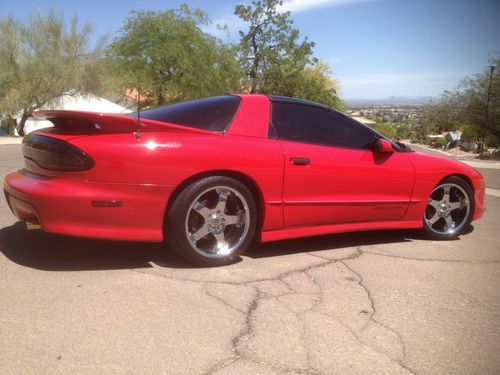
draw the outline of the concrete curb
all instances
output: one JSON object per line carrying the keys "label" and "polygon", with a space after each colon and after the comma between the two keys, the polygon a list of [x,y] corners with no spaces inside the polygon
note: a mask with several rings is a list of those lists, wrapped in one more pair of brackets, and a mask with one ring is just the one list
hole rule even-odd
{"label": "concrete curb", "polygon": [[470,166],[475,168],[492,169],[500,169],[500,162],[493,161],[489,162],[477,161],[469,161],[459,160],[466,164]]}
{"label": "concrete curb", "polygon": [[496,189],[494,189],[486,188],[486,192],[485,190],[486,195],[488,195],[500,198],[500,190]]}
{"label": "concrete curb", "polygon": [[0,145],[20,144],[22,143],[23,138],[21,137],[16,137],[0,136]]}

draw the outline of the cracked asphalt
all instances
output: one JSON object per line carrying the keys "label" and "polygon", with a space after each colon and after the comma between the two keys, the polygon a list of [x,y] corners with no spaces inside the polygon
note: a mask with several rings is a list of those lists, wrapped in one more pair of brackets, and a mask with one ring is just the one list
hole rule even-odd
{"label": "cracked asphalt", "polygon": [[[9,211],[4,200],[0,202],[0,373],[5,374],[159,374],[500,374],[500,234],[497,227],[500,217],[500,198],[487,196],[487,213],[460,240],[440,242],[427,241],[413,231],[360,232],[255,245],[235,264],[221,268],[203,269],[192,268],[157,244],[112,242],[64,237],[38,232],[27,232]],[[22,165],[19,146],[0,146],[0,177]]]}

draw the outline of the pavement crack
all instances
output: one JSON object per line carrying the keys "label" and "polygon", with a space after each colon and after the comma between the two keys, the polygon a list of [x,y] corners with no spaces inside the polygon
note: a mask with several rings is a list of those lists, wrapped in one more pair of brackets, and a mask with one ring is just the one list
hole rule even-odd
{"label": "pavement crack", "polygon": [[[356,331],[351,328],[346,324],[340,320],[339,319],[335,319],[336,321],[350,332],[358,342],[361,346],[369,348],[376,351],[381,354],[388,358],[391,361],[395,363],[399,366],[403,368],[412,374],[417,375],[415,371],[411,369],[399,360],[392,358],[386,353],[377,350],[368,344],[364,342],[361,339]],[[331,318],[327,315],[324,316]]]}
{"label": "pavement crack", "polygon": [[210,290],[206,287],[209,285],[213,285],[216,283],[210,283],[204,282],[202,288],[202,289],[205,294],[219,302],[228,308],[242,314],[245,314],[245,311],[234,306],[229,303],[222,298],[210,292]]}
{"label": "pavement crack", "polygon": [[213,374],[219,370],[230,365],[232,363],[239,359],[237,357],[233,355],[233,356],[226,358],[223,359],[217,362],[204,372],[203,371],[203,375],[209,375]]}
{"label": "pavement crack", "polygon": [[[373,315],[374,315],[376,311],[374,301],[370,291],[364,284],[364,281],[361,275],[343,261],[342,260],[342,264],[352,273],[357,277],[357,282],[360,287],[364,290],[370,303],[371,310],[369,317],[371,319],[373,319]],[[359,330],[361,331],[365,329],[369,321]]]}
{"label": "pavement crack", "polygon": [[358,258],[363,255],[364,251],[361,248],[361,246],[357,246],[354,253],[348,255],[344,257],[334,258],[325,257],[315,253],[311,252],[306,252],[307,255],[324,260],[328,262],[327,264],[335,263],[340,262],[344,260],[353,260]]}
{"label": "pavement crack", "polygon": [[478,264],[495,264],[499,263],[499,260],[480,260],[476,261],[472,260],[448,259],[423,258],[406,257],[406,256],[397,255],[390,253],[382,254],[374,252],[363,250],[363,253],[372,255],[376,256],[392,258],[407,260],[411,261],[432,262],[455,263]]}
{"label": "pavement crack", "polygon": [[331,261],[331,259],[314,253],[308,252],[306,252],[307,255],[317,258],[327,261]]}
{"label": "pavement crack", "polygon": [[[266,361],[265,366],[277,370],[308,374],[319,374],[319,370],[315,368],[313,354],[307,344],[307,328],[304,318],[306,313],[316,310],[325,298],[323,288],[312,275],[311,271],[337,263],[340,263],[356,277],[355,281],[365,292],[370,304],[367,321],[359,330],[355,331],[343,322],[338,321],[351,332],[361,345],[368,347],[390,359],[409,372],[415,375],[415,372],[406,365],[407,349],[403,337],[397,331],[375,319],[376,309],[375,301],[362,276],[346,263],[349,261],[354,261],[365,254],[398,258],[408,258],[392,255],[386,255],[368,252],[357,246],[355,251],[345,256],[336,258],[330,258],[309,252],[305,253],[314,258],[322,261],[301,268],[283,272],[273,277],[265,277],[240,282],[236,281],[221,282],[192,279],[133,269],[129,269],[134,272],[160,277],[175,281],[184,281],[202,284],[203,293],[227,307],[243,315],[243,323],[235,336],[230,339],[232,355],[219,361],[207,370],[206,374],[211,374],[224,367],[240,359],[244,359],[263,365],[261,361],[256,362],[251,353],[247,353],[242,346],[245,340],[249,343],[255,335],[254,327],[256,318],[255,314],[259,306],[260,301],[280,298],[292,295],[299,296],[304,293],[296,292],[286,279],[289,276],[296,274],[305,274],[317,289],[309,294],[317,295],[312,305],[304,311],[293,312],[300,322],[301,326],[300,341],[306,351],[306,368],[286,368],[270,359],[270,362]],[[395,335],[400,344],[401,355],[395,357],[371,345],[358,335],[367,327],[370,322],[383,328]],[[249,302],[246,310],[235,307],[219,296],[210,292],[208,285],[223,285],[244,286],[253,288],[255,293]],[[288,286],[289,291],[272,295],[267,295],[258,283],[268,281],[281,282]],[[427,261],[422,259],[411,259],[407,260]]]}
{"label": "pavement crack", "polygon": [[[344,261],[341,263],[351,272],[357,277],[357,282],[360,287],[364,290],[370,303],[371,309],[372,310],[368,317],[367,323],[364,324],[358,331],[359,333],[363,331],[368,325],[371,322],[380,326],[393,333],[397,337],[401,347],[401,358],[392,358],[386,353],[382,352],[371,346],[370,347],[375,350],[385,355],[402,367],[413,374],[416,374],[415,371],[408,367],[406,363],[407,357],[407,350],[405,342],[401,334],[394,329],[382,323],[375,318],[376,310],[374,299],[361,274],[355,270]],[[357,333],[350,329],[358,340],[361,344],[362,342]],[[341,322],[344,326],[346,325]]]}
{"label": "pavement crack", "polygon": [[242,339],[246,336],[251,336],[253,333],[253,315],[257,309],[259,301],[263,296],[261,291],[256,287],[256,293],[254,297],[250,302],[248,308],[245,313],[245,320],[242,328],[238,334],[232,339],[232,345],[233,351],[238,357],[242,358],[243,356],[240,352],[238,347]]}

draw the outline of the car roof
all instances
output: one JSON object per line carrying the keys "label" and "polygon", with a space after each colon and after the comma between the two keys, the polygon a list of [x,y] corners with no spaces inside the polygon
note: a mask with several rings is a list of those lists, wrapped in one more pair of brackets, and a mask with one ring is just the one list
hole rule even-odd
{"label": "car roof", "polygon": [[311,106],[317,107],[330,110],[332,109],[322,104],[302,99],[300,99],[284,96],[272,95],[268,95],[269,99],[273,102],[287,103],[292,104],[297,104]]}

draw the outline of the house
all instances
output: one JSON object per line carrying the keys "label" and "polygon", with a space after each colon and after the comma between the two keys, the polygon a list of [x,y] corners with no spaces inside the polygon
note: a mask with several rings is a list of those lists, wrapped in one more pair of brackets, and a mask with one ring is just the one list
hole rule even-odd
{"label": "house", "polygon": [[[131,113],[136,105],[122,98],[117,98],[109,100],[92,94],[85,95],[76,93],[77,94],[66,94],[59,97],[55,98],[40,108],[40,110],[70,110],[87,111],[107,113],[116,113],[120,114],[125,113]],[[26,134],[39,129],[54,126],[50,121],[31,117],[26,122],[24,129]],[[22,116],[19,113],[18,119]]]}
{"label": "house", "polygon": [[445,136],[444,136],[441,134],[429,134],[431,135],[427,135],[426,138],[427,143],[430,144],[436,141],[441,140],[446,140]]}
{"label": "house", "polygon": [[[446,140],[451,143],[456,143],[460,141],[461,139],[462,132],[458,131],[450,131],[452,132],[447,132],[445,136]],[[444,133],[443,134],[444,136]]]}

